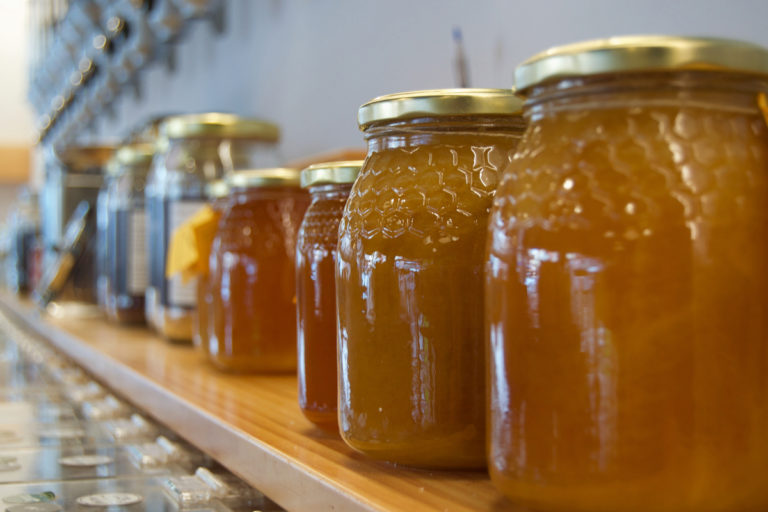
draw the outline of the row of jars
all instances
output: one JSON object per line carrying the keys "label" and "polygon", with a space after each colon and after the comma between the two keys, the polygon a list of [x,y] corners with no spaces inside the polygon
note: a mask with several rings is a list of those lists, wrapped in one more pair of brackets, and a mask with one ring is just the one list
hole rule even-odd
{"label": "row of jars", "polygon": [[[524,62],[516,71],[517,95],[510,90],[433,90],[382,96],[360,107],[358,118],[369,148],[358,177],[354,163],[328,164],[303,171],[304,193],[298,171],[275,168],[232,172],[214,204],[209,215],[220,216],[208,248],[192,246],[199,282],[151,268],[146,299],[149,321],[171,339],[195,335],[216,365],[227,370],[284,371],[298,365],[301,406],[310,420],[340,434],[351,447],[373,458],[427,468],[481,468],[488,464],[494,484],[514,501],[539,510],[620,511],[760,511],[768,509],[768,133],[768,50],[747,43],[699,38],[639,37],[607,39],[551,49]],[[157,165],[146,193],[151,261],[164,262],[169,233],[199,208],[207,182],[222,175],[219,167],[202,165],[189,154],[190,143],[174,146],[170,120],[165,164]],[[199,294],[199,320],[187,321]]]}

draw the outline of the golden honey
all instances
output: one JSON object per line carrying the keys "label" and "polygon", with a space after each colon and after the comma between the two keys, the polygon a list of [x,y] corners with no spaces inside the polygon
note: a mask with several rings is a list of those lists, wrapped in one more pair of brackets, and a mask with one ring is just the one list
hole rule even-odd
{"label": "golden honey", "polygon": [[[583,57],[568,62],[588,62],[590,51],[601,51],[601,66],[613,55],[615,69],[598,68],[594,73],[564,70],[555,78],[535,77],[536,57],[518,69],[518,88],[525,81],[527,131],[499,187],[491,216],[486,296],[490,394],[489,463],[493,483],[516,503],[541,511],[688,512],[768,510],[768,164],[768,129],[757,100],[766,88],[768,51],[734,43],[680,38],[617,39],[550,51],[542,60],[573,53]],[[728,63],[757,63],[749,69],[728,69]]]}
{"label": "golden honey", "polygon": [[337,290],[339,317],[339,418],[342,437],[351,447],[371,457],[414,466],[438,468],[484,468],[485,410],[482,278],[487,215],[501,170],[507,165],[523,129],[518,100],[508,91],[484,90],[442,90],[393,95],[375,100],[361,108],[360,119],[368,140],[369,153],[351,193],[339,228]]}
{"label": "golden honey", "polygon": [[299,405],[304,415],[319,427],[333,433],[338,433],[337,408],[337,361],[336,338],[337,329],[335,271],[339,224],[352,184],[360,169],[362,161],[344,161],[316,164],[302,171],[302,186],[308,189],[312,198],[300,228],[296,254],[297,276],[298,393]]}
{"label": "golden honey", "polygon": [[232,196],[223,215],[212,247],[210,271],[212,299],[209,305],[208,350],[210,360],[220,369],[238,372],[287,372],[296,370],[296,283],[295,256],[297,233],[304,213],[309,203],[309,195],[299,187],[299,172],[291,168],[235,172],[228,181]]}

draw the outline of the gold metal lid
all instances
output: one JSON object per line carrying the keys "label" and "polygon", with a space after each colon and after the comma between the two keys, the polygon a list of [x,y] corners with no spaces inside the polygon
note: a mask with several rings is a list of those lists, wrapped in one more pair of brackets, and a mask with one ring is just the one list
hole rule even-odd
{"label": "gold metal lid", "polygon": [[243,170],[233,172],[227,176],[226,180],[230,190],[236,188],[279,187],[300,187],[300,172],[298,169],[286,168],[265,168],[263,169]]}
{"label": "gold metal lid", "polygon": [[180,138],[203,137],[236,138],[250,138],[273,142],[278,142],[280,135],[280,131],[277,125],[268,121],[250,118],[244,118],[233,114],[219,113],[205,113],[174,116],[169,117],[160,123],[160,136],[173,139]]}
{"label": "gold metal lid", "polygon": [[57,158],[67,167],[74,172],[88,170],[94,168],[104,167],[114,155],[115,151],[115,146],[107,145],[95,145],[91,146],[70,146],[65,148],[57,153]]}
{"label": "gold metal lid", "polygon": [[481,115],[520,115],[523,101],[508,89],[467,89],[439,89],[405,92],[377,97],[361,106],[358,113],[358,121],[360,128],[365,130],[372,122],[421,117]]}
{"label": "gold metal lid", "polygon": [[206,196],[210,199],[217,199],[228,196],[229,190],[229,186],[226,180],[221,179],[219,180],[215,180],[207,183],[205,187]]}
{"label": "gold metal lid", "polygon": [[131,144],[122,146],[115,152],[114,160],[121,165],[135,165],[150,162],[154,155],[155,149],[152,144],[144,143],[139,144]]}
{"label": "gold metal lid", "polygon": [[350,184],[354,182],[359,173],[364,161],[359,160],[353,161],[340,161],[320,163],[312,165],[301,171],[301,187],[306,188],[317,185],[332,184]]}
{"label": "gold metal lid", "polygon": [[746,42],[726,39],[651,35],[641,36],[624,36],[593,40],[551,48],[530,58],[518,66],[515,72],[515,85],[518,92],[551,79],[607,73],[674,70],[720,70],[764,75],[768,74],[768,49]]}

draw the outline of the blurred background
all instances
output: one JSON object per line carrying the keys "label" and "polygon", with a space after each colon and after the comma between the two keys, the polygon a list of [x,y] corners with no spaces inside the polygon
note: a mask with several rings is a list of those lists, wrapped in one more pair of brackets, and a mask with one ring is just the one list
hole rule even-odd
{"label": "blurred background", "polygon": [[466,85],[474,87],[510,87],[514,66],[527,57],[550,46],[591,38],[634,33],[667,33],[738,38],[768,46],[768,3],[763,0],[624,0],[542,0],[534,3],[514,0],[389,0],[385,2],[342,0],[320,2],[311,0],[101,0],[2,0],[0,6],[0,219],[13,198],[20,183],[41,181],[42,150],[56,144],[115,142],[152,116],[169,113],[223,111],[269,119],[282,125],[280,155],[287,160],[339,148],[362,147],[363,141],[355,123],[358,105],[376,96],[398,91]]}

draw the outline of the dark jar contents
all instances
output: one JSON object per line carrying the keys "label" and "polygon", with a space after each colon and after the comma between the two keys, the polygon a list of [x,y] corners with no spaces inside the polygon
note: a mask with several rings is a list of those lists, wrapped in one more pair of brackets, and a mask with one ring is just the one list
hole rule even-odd
{"label": "dark jar contents", "polygon": [[114,163],[118,168],[108,187],[106,206],[108,213],[107,230],[107,293],[106,302],[108,318],[117,322],[129,324],[139,324],[145,322],[145,292],[148,285],[148,266],[146,246],[146,217],[144,196],[146,182],[154,152],[153,146],[148,144],[135,144],[122,147],[116,152]]}
{"label": "dark jar contents", "polygon": [[419,91],[380,98],[360,107],[360,120],[368,142],[369,153],[352,191],[340,225],[337,272],[339,376],[339,420],[342,437],[351,447],[371,457],[408,465],[433,468],[485,468],[485,377],[482,286],[486,221],[501,170],[508,164],[524,128],[519,101],[509,90],[462,90]]}
{"label": "dark jar contents", "polygon": [[335,270],[339,223],[352,185],[359,172],[363,161],[345,161],[316,164],[302,171],[302,186],[310,191],[311,202],[300,227],[296,252],[298,363],[298,396],[300,408],[305,416],[317,426],[329,432],[338,433],[337,408],[337,361],[336,336],[337,332]]}
{"label": "dark jar contents", "polygon": [[[229,189],[225,180],[216,180],[206,185],[206,192],[211,210],[210,218],[208,222],[212,225],[204,227],[205,235],[212,229],[213,233],[209,244],[208,239],[198,241],[198,250],[201,250],[200,261],[204,263],[203,268],[197,279],[197,306],[194,316],[193,344],[206,352],[210,349],[208,348],[210,321],[210,309],[213,298],[212,282],[210,276],[210,257],[218,224],[228,203],[228,195]],[[208,249],[207,253],[203,249]]]}
{"label": "dark jar contents", "polygon": [[644,37],[604,40],[553,49],[528,61],[517,71],[518,88],[524,88],[529,128],[500,184],[491,215],[486,299],[490,354],[489,467],[494,484],[519,505],[543,511],[622,512],[707,512],[768,510],[768,156],[768,127],[758,102],[768,89],[768,50],[739,42],[682,38]]}
{"label": "dark jar contents", "polygon": [[309,195],[299,187],[299,171],[292,169],[261,169],[233,173],[228,179],[230,198],[221,220],[213,245],[210,262],[212,298],[209,317],[209,359],[220,369],[237,372],[288,372],[296,370],[296,309],[295,254],[298,229],[309,202]]}

